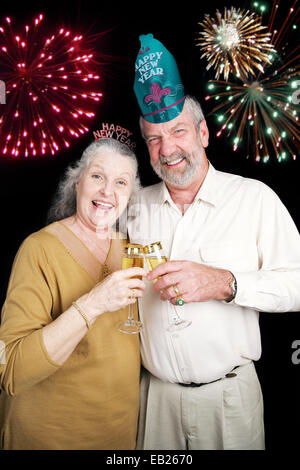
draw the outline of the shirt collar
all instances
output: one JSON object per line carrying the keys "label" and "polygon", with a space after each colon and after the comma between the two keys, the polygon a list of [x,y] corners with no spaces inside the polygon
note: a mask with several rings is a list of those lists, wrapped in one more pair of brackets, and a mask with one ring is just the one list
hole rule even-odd
{"label": "shirt collar", "polygon": [[[208,203],[214,206],[216,205],[217,201],[218,186],[217,181],[217,173],[215,169],[209,161],[208,171],[202,184],[198,192],[195,197],[194,201],[200,200]],[[157,204],[163,204],[167,201],[170,205],[174,204],[171,197],[166,185],[163,181],[159,186],[159,190],[157,192]]]}
{"label": "shirt collar", "polygon": [[204,180],[198,192],[195,197],[195,200],[201,200],[210,204],[214,206],[217,204],[217,198],[219,186],[217,180],[217,172],[210,162],[209,163],[208,171]]}

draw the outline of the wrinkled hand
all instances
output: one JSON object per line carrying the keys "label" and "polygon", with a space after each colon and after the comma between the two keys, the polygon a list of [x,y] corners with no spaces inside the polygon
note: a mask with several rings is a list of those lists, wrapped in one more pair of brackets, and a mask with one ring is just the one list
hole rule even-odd
{"label": "wrinkled hand", "polygon": [[144,282],[136,277],[134,276],[146,276],[146,271],[141,268],[135,267],[122,270],[116,271],[99,283],[88,293],[84,295],[77,300],[77,304],[85,311],[90,319],[95,318],[105,312],[110,312],[118,310],[127,306],[127,305],[135,302],[137,298],[142,296],[145,288]]}
{"label": "wrinkled hand", "polygon": [[172,304],[176,305],[177,296],[173,286],[177,287],[185,303],[207,301],[212,299],[221,300],[225,300],[229,298],[231,294],[230,282],[233,280],[232,272],[222,269],[215,268],[189,261],[169,261],[159,265],[146,275],[148,280],[153,280],[160,277],[153,285],[154,291],[161,291],[161,300],[169,300]]}

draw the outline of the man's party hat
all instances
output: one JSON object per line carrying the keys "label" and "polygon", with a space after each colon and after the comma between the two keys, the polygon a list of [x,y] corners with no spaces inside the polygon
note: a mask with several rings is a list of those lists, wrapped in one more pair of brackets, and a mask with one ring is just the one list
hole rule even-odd
{"label": "man's party hat", "polygon": [[134,89],[143,117],[148,121],[154,123],[160,123],[169,121],[177,117],[181,112],[183,108],[185,98],[183,86],[175,59],[169,51],[164,47],[162,43],[154,38],[152,34],[140,36],[141,47],[136,59]]}

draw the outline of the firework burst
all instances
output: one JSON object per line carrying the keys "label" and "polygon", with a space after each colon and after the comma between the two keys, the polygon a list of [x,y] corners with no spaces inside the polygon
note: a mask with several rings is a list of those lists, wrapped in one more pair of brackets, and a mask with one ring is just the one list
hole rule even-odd
{"label": "firework burst", "polygon": [[[211,80],[208,85],[209,94],[205,97],[207,101],[214,102],[214,106],[211,113],[215,115],[220,127],[217,133],[218,137],[225,135],[232,138],[233,150],[246,146],[247,156],[253,155],[256,161],[267,162],[273,154],[279,161],[283,161],[290,157],[295,160],[299,151],[300,143],[299,118],[299,94],[298,90],[300,83],[299,46],[294,35],[299,14],[298,0],[295,0],[287,15],[282,13],[278,19],[279,0],[273,2],[268,28],[272,36],[272,42],[275,46],[277,51],[269,55],[270,63],[265,66],[265,73],[257,72],[253,78],[233,77],[231,82],[215,80]],[[277,30],[272,28],[276,25]],[[282,24],[280,19],[284,18]]]}
{"label": "firework burst", "polygon": [[254,80],[249,82],[233,83],[218,81],[209,81],[208,89],[214,94],[206,96],[206,100],[213,99],[217,104],[212,111],[216,116],[218,122],[221,126],[217,133],[218,138],[225,133],[227,137],[234,136],[232,142],[234,152],[244,143],[246,143],[247,155],[254,154],[256,162],[263,159],[264,163],[269,160],[270,155],[274,153],[279,161],[284,160],[289,154],[295,160],[299,149],[300,137],[297,106],[292,104],[292,98],[295,81],[281,78],[271,80],[267,77],[258,81]]}
{"label": "firework burst", "polygon": [[87,122],[95,116],[95,112],[102,95],[98,89],[97,82],[100,78],[98,74],[94,72],[96,62],[90,49],[84,46],[84,40],[82,35],[75,35],[69,30],[62,28],[51,34],[41,31],[43,15],[39,15],[33,22],[32,26],[26,25],[17,33],[13,31],[11,18],[5,18],[5,26],[0,26],[0,79],[5,83],[6,91],[6,104],[0,105],[0,153],[5,156],[22,157],[45,155],[53,155],[59,150],[68,148],[74,140],[89,131]]}
{"label": "firework burst", "polygon": [[200,32],[199,43],[197,43],[203,53],[201,57],[208,60],[207,70],[213,67],[215,70],[215,78],[218,80],[223,74],[226,81],[230,73],[234,73],[239,76],[246,77],[250,74],[254,75],[256,70],[264,71],[263,64],[269,63],[269,54],[273,51],[273,47],[270,43],[270,33],[265,31],[266,27],[261,25],[261,19],[258,15],[232,7],[231,9],[225,8],[223,18],[219,11],[216,12],[216,18],[212,18],[207,13],[203,22],[198,24],[203,27]]}

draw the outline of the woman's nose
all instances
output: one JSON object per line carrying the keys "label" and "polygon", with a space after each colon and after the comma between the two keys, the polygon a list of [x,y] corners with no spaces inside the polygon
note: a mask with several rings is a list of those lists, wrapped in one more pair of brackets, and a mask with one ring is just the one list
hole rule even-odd
{"label": "woman's nose", "polygon": [[113,193],[113,186],[112,182],[105,180],[107,181],[104,181],[100,188],[99,188],[101,193],[102,193],[106,196],[112,195]]}

